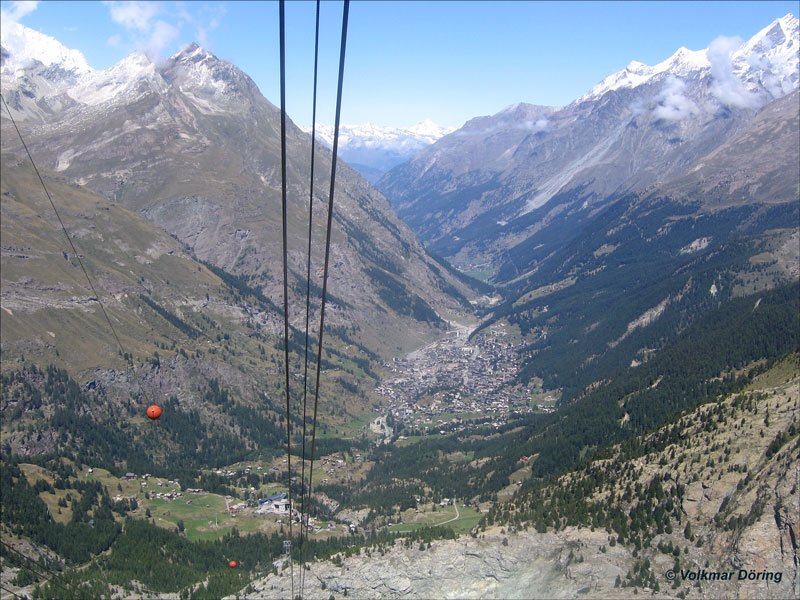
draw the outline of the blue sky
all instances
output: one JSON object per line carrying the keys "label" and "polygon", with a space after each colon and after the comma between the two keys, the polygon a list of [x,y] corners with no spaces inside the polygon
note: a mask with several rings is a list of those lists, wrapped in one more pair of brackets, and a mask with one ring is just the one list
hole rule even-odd
{"label": "blue sky", "polygon": [[[441,125],[456,127],[475,116],[492,114],[517,101],[549,105],[567,105],[607,75],[624,67],[633,59],[652,65],[669,57],[680,45],[699,50],[721,35],[748,38],[780,16],[797,12],[797,1],[719,2],[395,2],[351,1],[342,121],[346,123],[372,123],[388,126],[409,126],[428,118]],[[81,51],[94,68],[107,68],[133,50],[143,50],[155,57],[167,56],[193,40],[248,72],[271,102],[278,104],[278,2],[75,2],[47,1],[25,4],[2,1],[3,19],[13,16],[23,24],[54,37],[67,46]],[[313,54],[314,1],[287,2],[287,111],[299,125],[310,125]],[[342,5],[336,0],[322,2],[321,70],[318,121],[332,124]]]}

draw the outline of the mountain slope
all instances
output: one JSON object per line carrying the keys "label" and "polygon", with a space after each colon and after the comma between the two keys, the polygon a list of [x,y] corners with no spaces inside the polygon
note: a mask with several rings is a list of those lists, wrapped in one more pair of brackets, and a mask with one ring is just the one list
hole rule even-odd
{"label": "mountain slope", "polygon": [[[547,205],[554,212],[563,210],[558,196],[578,196],[590,211],[601,208],[610,196],[632,191],[642,193],[688,174],[702,159],[737,138],[752,122],[760,110],[798,88],[798,62],[796,48],[800,42],[797,17],[788,15],[768,26],[739,48],[722,38],[708,49],[694,52],[683,49],[653,68],[636,62],[608,78],[569,106],[548,112],[522,105],[483,119],[483,130],[470,125],[443,138],[411,161],[389,172],[378,184],[427,245],[465,269],[489,262],[495,271],[504,261],[504,251],[525,240],[548,223],[529,214]],[[773,157],[791,169],[782,175],[790,182],[797,156],[796,145],[785,139]],[[768,199],[772,201],[792,201],[792,194]]]}
{"label": "mountain slope", "polygon": [[[306,596],[325,599],[330,593],[369,597],[573,597],[584,594],[601,598],[633,598],[644,594],[660,597],[795,597],[800,578],[797,559],[798,500],[796,455],[800,448],[798,406],[798,361],[796,353],[755,379],[748,388],[686,413],[660,429],[609,449],[604,455],[536,489],[522,491],[492,509],[471,537],[432,541],[429,545],[394,542],[331,561],[317,561],[310,565]],[[271,574],[241,591],[245,597],[280,597],[289,593],[289,578]],[[733,573],[733,577],[699,581],[701,573]]]}
{"label": "mountain slope", "polygon": [[506,297],[477,330],[503,322],[517,326],[527,341],[521,383],[537,382],[569,401],[621,370],[635,369],[671,346],[682,332],[709,311],[738,298],[799,280],[800,127],[796,48],[800,43],[797,18],[787,14],[738,48],[717,41],[705,51],[680,50],[655,68],[637,63],[610,77],[563,110],[519,105],[491,117],[475,120],[384,176],[379,185],[432,251],[444,256],[465,271],[490,277]]}
{"label": "mountain slope", "polygon": [[700,157],[684,174],[661,185],[661,190],[682,198],[702,198],[706,205],[712,207],[737,203],[756,198],[769,202],[791,201],[800,198],[800,167],[790,149],[800,147],[800,117],[797,112],[800,105],[800,92],[796,89],[782,98],[770,103],[757,113],[751,121],[731,138],[705,156]]}
{"label": "mountain slope", "polygon": [[[281,305],[279,157],[279,111],[261,96],[252,80],[234,66],[193,45],[158,67],[141,55],[133,55],[107,71],[94,72],[65,87],[32,89],[36,103],[61,107],[42,127],[24,102],[12,105],[23,127],[28,127],[27,142],[42,168],[54,170],[68,180],[100,193],[114,203],[140,213],[178,239],[195,256],[240,277],[263,291],[277,305]],[[339,165],[334,221],[329,317],[332,330],[344,332],[371,352],[387,356],[439,334],[447,318],[472,311],[464,295],[471,293],[463,283],[435,264],[378,193],[344,164]],[[290,289],[296,302],[304,291],[306,218],[308,213],[308,183],[302,179],[310,157],[310,139],[289,122],[289,231]],[[313,287],[320,286],[325,213],[326,171],[330,169],[330,152],[318,148],[315,208]],[[4,151],[18,153],[22,150],[4,122]],[[300,324],[303,312],[297,307],[290,315],[295,326]],[[383,331],[393,331],[393,346],[386,347]]]}
{"label": "mountain slope", "polygon": [[[2,317],[0,324],[3,363],[2,434],[4,456],[71,455],[117,471],[147,465],[143,472],[173,469],[185,474],[208,460],[221,465],[233,455],[280,452],[282,436],[277,417],[281,398],[279,348],[273,346],[280,318],[268,300],[223,271],[198,261],[176,240],[140,216],[70,183],[46,176],[45,180],[98,295],[94,295],[42,191],[32,195],[39,181],[28,165],[16,165],[4,154],[2,185]],[[153,402],[163,406],[169,422],[164,430],[145,426],[144,409]],[[214,457],[209,449],[220,444],[228,449]],[[335,381],[327,381],[325,390],[336,391]],[[264,380],[258,389],[252,385],[255,380]],[[113,331],[102,312],[107,312]]]}

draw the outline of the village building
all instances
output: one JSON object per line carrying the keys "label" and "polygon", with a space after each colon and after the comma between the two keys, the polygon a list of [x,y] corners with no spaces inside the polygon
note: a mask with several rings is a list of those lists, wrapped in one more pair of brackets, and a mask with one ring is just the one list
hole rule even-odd
{"label": "village building", "polygon": [[265,498],[258,500],[259,506],[257,512],[262,514],[264,513],[289,514],[291,506],[287,493],[277,493]]}

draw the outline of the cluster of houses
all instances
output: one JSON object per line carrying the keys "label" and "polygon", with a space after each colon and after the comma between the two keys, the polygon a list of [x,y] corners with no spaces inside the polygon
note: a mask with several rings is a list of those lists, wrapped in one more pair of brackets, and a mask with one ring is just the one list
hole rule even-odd
{"label": "cluster of houses", "polygon": [[[160,487],[171,486],[175,489],[165,492],[149,492],[151,498],[167,500],[171,501],[183,496],[184,492],[180,491],[180,483],[176,480],[170,480],[166,481],[157,481],[156,486]],[[148,483],[152,475],[146,472],[141,478],[141,488],[148,487]],[[139,480],[139,476],[132,472],[127,472],[123,477],[124,480],[129,481]],[[190,494],[202,493],[204,490],[197,488],[186,488],[185,493]],[[115,502],[125,498],[120,495],[113,498]],[[135,498],[135,496],[129,496],[128,499]],[[94,469],[89,469],[90,474]]]}
{"label": "cluster of houses", "polygon": [[[377,386],[376,391],[383,396],[394,415],[409,425],[422,424],[443,413],[470,413],[479,415],[502,414],[510,412],[530,412],[530,392],[523,386],[511,384],[521,365],[519,353],[523,346],[503,339],[504,331],[479,333],[468,345],[465,338],[458,335],[451,335],[403,359],[394,359],[392,364],[384,364],[397,376]],[[424,403],[418,401],[426,397],[431,401]]]}
{"label": "cluster of houses", "polygon": [[162,499],[171,501],[176,499],[182,496],[184,494],[180,491],[172,491],[168,492],[158,492],[151,494],[151,498]]}
{"label": "cluster of houses", "polygon": [[[347,469],[347,464],[343,455],[337,453],[328,456],[322,457],[319,461],[323,470],[328,477],[322,479],[322,483],[327,483],[330,477],[336,477],[340,474],[339,472]],[[355,454],[354,457],[355,462],[359,462],[363,459],[360,454]]]}
{"label": "cluster of houses", "polygon": [[115,495],[112,499],[113,502],[120,502],[124,500],[128,501],[129,502],[138,500],[136,499],[138,498],[134,495],[125,496],[119,495]]}

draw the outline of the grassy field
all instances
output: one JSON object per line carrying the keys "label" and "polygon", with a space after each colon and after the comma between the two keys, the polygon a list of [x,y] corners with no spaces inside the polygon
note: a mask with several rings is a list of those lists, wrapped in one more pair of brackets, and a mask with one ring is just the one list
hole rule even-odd
{"label": "grassy field", "polygon": [[[86,469],[78,473],[78,478],[82,480],[95,480],[100,482],[103,486],[107,488],[110,496],[120,495],[125,496],[138,496],[140,500],[144,498],[145,491],[149,488],[158,488],[158,490],[151,489],[150,491],[165,491],[180,490],[179,485],[169,484],[168,480],[160,478],[150,478],[145,482],[139,479],[128,480],[121,478],[115,476],[105,469],[99,468],[94,468],[91,473]],[[160,488],[157,483],[163,483]],[[163,485],[167,485],[162,490]],[[144,483],[148,485],[141,485]]]}
{"label": "grassy field", "polygon": [[800,353],[793,353],[767,371],[755,377],[753,381],[748,385],[747,390],[760,390],[775,387],[788,381],[800,373]]}
{"label": "grassy field", "polygon": [[[152,477],[127,480],[115,476],[103,468],[84,468],[77,473],[77,480],[93,480],[99,482],[111,497],[137,498],[138,508],[130,513],[131,517],[150,520],[158,526],[175,531],[181,521],[186,537],[191,541],[219,539],[234,528],[244,534],[258,532],[270,533],[280,530],[280,518],[276,515],[257,514],[254,508],[245,508],[237,514],[231,514],[228,509],[243,500],[206,492],[182,492],[178,484],[164,478]],[[441,507],[429,505],[419,514],[413,509],[403,514],[404,523],[392,526],[390,531],[401,532],[413,531],[426,526],[445,525],[460,534],[469,532],[480,520],[481,513],[472,508],[458,507],[458,515],[454,506]],[[372,464],[347,455],[344,463],[338,463],[342,456],[337,453],[315,465],[314,478],[317,486],[323,477],[333,481],[341,481],[348,476],[357,481],[366,474]],[[80,499],[80,493],[72,489],[41,492],[40,496],[56,521],[66,523],[72,516],[70,507],[58,507],[59,500],[71,493],[71,498]],[[36,465],[22,464],[21,469],[31,485],[41,479],[52,485],[54,481],[53,473]],[[265,472],[272,465],[286,466],[279,457],[272,462],[254,461],[232,465],[224,470],[256,469],[260,465]],[[285,490],[279,483],[270,483],[261,485],[256,495],[262,497]],[[336,533],[324,531],[324,523],[323,530],[319,535],[325,538]],[[299,467],[299,457],[292,467]],[[180,496],[165,497],[181,492]],[[468,456],[458,457],[466,461]]]}
{"label": "grassy field", "polygon": [[[71,502],[65,500],[69,493],[72,499],[80,500],[81,494],[74,490],[69,491],[65,490],[54,489],[54,493],[46,492],[42,492],[38,495],[45,503],[49,511],[55,522],[60,523],[68,523],[72,517],[72,511],[70,507]],[[28,482],[32,486],[39,480],[43,480],[52,485],[55,481],[51,473],[39,466],[30,464],[20,464],[20,469]],[[67,507],[58,507],[58,501],[63,498],[67,503]]]}
{"label": "grassy field", "polygon": [[468,533],[481,520],[481,513],[472,508],[459,505],[457,518],[455,506],[449,506],[435,512],[429,511],[417,514],[412,510],[405,513],[409,515],[413,513],[414,523],[402,523],[390,526],[389,531],[397,533],[411,532],[430,526],[442,525],[452,529],[458,534]]}
{"label": "grassy field", "polygon": [[494,274],[494,270],[490,267],[486,267],[478,269],[470,270],[465,270],[462,272],[466,275],[478,280],[486,283],[490,282],[491,278]]}
{"label": "grassy field", "polygon": [[343,424],[331,424],[323,431],[318,430],[317,436],[321,438],[328,438],[333,437],[338,438],[351,439],[359,436],[365,432],[369,437],[376,437],[369,431],[369,423],[379,415],[371,411],[367,411],[358,415],[350,416]]}
{"label": "grassy field", "polygon": [[186,495],[172,501],[161,499],[152,500],[146,504],[156,524],[163,527],[172,529],[176,528],[179,520],[184,522],[186,538],[192,541],[217,539],[229,532],[235,527],[242,533],[254,532],[260,530],[259,523],[259,518],[253,515],[247,516],[242,515],[234,517],[227,512],[224,498],[218,495],[205,493]]}
{"label": "grassy field", "polygon": [[398,447],[402,447],[411,445],[419,442],[429,436],[422,435],[417,436],[405,436],[405,439],[398,439],[395,443]]}

